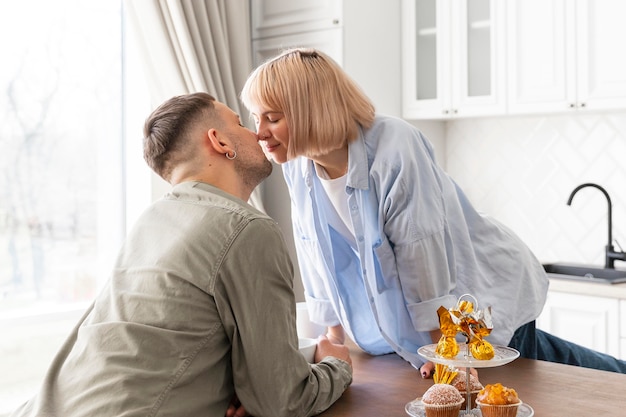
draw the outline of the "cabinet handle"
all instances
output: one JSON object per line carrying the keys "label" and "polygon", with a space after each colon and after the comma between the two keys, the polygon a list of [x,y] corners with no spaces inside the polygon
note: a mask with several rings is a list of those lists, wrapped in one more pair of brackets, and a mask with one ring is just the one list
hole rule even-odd
{"label": "cabinet handle", "polygon": [[458,109],[453,109],[452,113],[453,111],[453,114],[457,114],[458,113]]}
{"label": "cabinet handle", "polygon": [[571,108],[575,108],[576,107],[575,103],[570,103],[569,106]]}
{"label": "cabinet handle", "polygon": [[338,25],[339,23],[339,19],[333,19],[332,23],[335,25]]}
{"label": "cabinet handle", "polygon": [[584,107],[582,108],[586,107],[586,102],[585,104],[584,102],[580,104],[580,107]]}
{"label": "cabinet handle", "polygon": [[449,110],[445,109],[441,112],[444,114],[448,114],[449,112]]}

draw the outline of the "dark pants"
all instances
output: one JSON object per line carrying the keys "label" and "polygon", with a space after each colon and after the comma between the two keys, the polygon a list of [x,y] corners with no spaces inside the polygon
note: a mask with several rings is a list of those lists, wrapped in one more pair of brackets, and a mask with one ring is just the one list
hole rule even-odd
{"label": "dark pants", "polygon": [[626,373],[626,361],[620,360],[613,357],[567,341],[535,328],[535,322],[532,321],[518,328],[510,341],[509,346],[519,351],[521,357],[584,367],[621,373]]}

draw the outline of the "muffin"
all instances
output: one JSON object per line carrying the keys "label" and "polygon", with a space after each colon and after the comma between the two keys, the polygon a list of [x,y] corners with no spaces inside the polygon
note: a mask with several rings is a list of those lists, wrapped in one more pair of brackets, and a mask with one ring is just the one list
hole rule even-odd
{"label": "muffin", "polygon": [[[458,389],[464,400],[462,407],[463,409],[465,407],[466,395],[467,374],[464,370],[459,370],[457,374],[450,383],[453,386]],[[470,390],[469,388],[471,399],[471,408],[476,408],[476,402],[477,396],[480,390],[483,389],[483,385],[481,384],[476,376],[470,373]]]}
{"label": "muffin", "polygon": [[458,417],[461,406],[463,402],[463,398],[457,389],[451,385],[447,384],[434,384],[425,392],[422,398],[422,402],[426,417]]}
{"label": "muffin", "polygon": [[480,409],[483,417],[516,417],[518,408],[521,403],[517,393],[514,389],[506,387],[499,383],[486,385],[478,394],[476,402]]}

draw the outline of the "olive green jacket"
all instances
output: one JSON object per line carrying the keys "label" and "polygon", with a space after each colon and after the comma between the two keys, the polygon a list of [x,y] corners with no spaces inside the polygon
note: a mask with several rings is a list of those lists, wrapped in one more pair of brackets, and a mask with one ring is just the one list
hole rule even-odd
{"label": "olive green jacket", "polygon": [[295,299],[293,289],[293,269],[279,228],[273,220],[244,202],[207,184],[191,182],[177,185],[170,193],[147,209],[129,235],[120,253],[110,279],[58,353],[37,396],[16,411],[13,416],[95,417],[134,416],[199,416],[222,417],[235,393],[250,414],[257,417],[308,416],[320,413],[340,397],[352,380],[351,368],[345,361],[329,357],[311,366],[299,352],[295,320]]}

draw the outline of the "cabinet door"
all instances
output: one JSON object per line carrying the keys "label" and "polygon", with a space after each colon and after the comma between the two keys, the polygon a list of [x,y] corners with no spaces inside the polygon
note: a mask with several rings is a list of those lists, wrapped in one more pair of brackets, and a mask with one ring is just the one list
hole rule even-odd
{"label": "cabinet door", "polygon": [[505,9],[502,1],[494,0],[468,0],[455,2],[452,11],[452,41],[451,45],[452,81],[452,115],[464,116],[497,115],[506,113],[505,92],[506,85],[505,80]]}
{"label": "cabinet door", "polygon": [[431,119],[467,116],[503,114],[505,110],[504,89],[504,10],[501,3],[495,0],[403,0],[402,7],[403,71],[403,117],[410,119]]}
{"label": "cabinet door", "polygon": [[507,5],[507,24],[508,32],[507,39],[508,61],[508,109],[510,113],[531,113],[565,111],[576,102],[575,93],[575,34],[571,25],[574,13],[574,2],[569,0],[510,0]]}
{"label": "cabinet door", "polygon": [[442,118],[447,117],[451,107],[450,94],[451,87],[450,70],[450,39],[449,2],[445,0],[403,0],[402,7],[402,30],[403,101],[403,116],[408,119],[431,118]]}
{"label": "cabinet door", "polygon": [[550,291],[541,316],[537,320],[537,326],[542,329],[554,335],[586,347],[618,357],[620,356],[619,300],[601,297],[555,292]]}
{"label": "cabinet door", "polygon": [[332,29],[292,35],[288,36],[274,37],[252,41],[254,65],[256,66],[269,59],[279,54],[284,49],[294,47],[304,47],[315,48],[324,52],[336,61],[339,65],[343,65],[343,32],[341,28]]}
{"label": "cabinet door", "polygon": [[602,110],[618,108],[622,109],[626,108],[626,55],[623,44],[626,39],[626,24],[624,20],[626,13],[626,3],[622,0],[578,0],[576,31],[578,37],[577,58],[578,77],[577,82],[577,107],[592,110]]}
{"label": "cabinet door", "polygon": [[340,26],[342,22],[342,1],[338,0],[251,0],[252,38],[256,39],[328,29]]}
{"label": "cabinet door", "polygon": [[509,71],[508,94],[508,108],[510,113],[532,113],[561,112],[571,110],[605,110],[626,108],[626,54],[621,52],[626,34],[624,19],[626,12],[626,2],[619,0],[509,0],[507,17],[508,35],[508,63]]}
{"label": "cabinet door", "polygon": [[626,360],[626,300],[619,300],[619,309],[620,315],[619,319],[620,335],[620,359]]}

